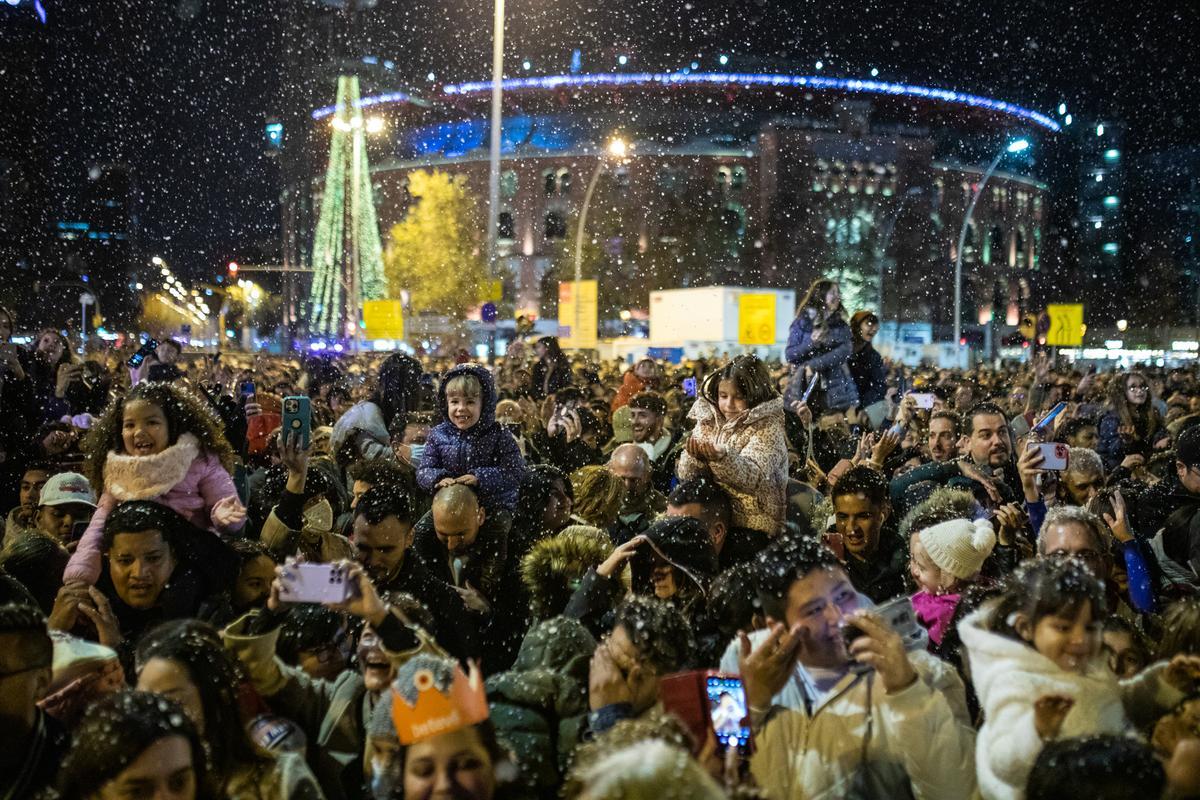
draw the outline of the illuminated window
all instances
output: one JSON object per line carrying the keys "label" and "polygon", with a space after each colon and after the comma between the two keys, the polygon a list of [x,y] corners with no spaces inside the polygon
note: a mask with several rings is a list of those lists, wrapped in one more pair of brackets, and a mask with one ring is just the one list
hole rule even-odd
{"label": "illuminated window", "polygon": [[516,195],[518,187],[518,177],[515,171],[509,170],[502,173],[500,179],[500,190],[503,197],[512,197]]}

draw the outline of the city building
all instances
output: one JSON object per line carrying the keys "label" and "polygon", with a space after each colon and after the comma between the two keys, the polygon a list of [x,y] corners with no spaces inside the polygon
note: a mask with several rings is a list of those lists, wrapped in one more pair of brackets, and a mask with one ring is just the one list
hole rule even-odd
{"label": "city building", "polygon": [[[878,307],[882,281],[885,318],[951,323],[954,265],[963,218],[992,159],[997,165],[966,228],[963,250],[965,323],[1014,323],[1030,299],[1030,276],[1040,268],[1046,187],[1034,172],[1032,155],[1052,143],[1060,125],[1047,116],[998,99],[885,81],[768,72],[575,74],[505,80],[498,244],[506,297],[516,308],[552,313],[553,281],[569,279],[575,228],[588,186],[596,178],[586,231],[589,267],[600,277],[602,314],[645,308],[651,289],[722,283],[803,289],[818,276],[838,277],[851,307]],[[406,176],[415,169],[440,169],[462,175],[483,203],[487,196],[489,82],[440,85],[423,92],[391,91],[362,97],[364,112],[377,120],[369,145],[374,191],[385,248],[388,228],[402,218],[409,203]],[[328,150],[332,107],[314,108],[307,146],[314,155]],[[321,191],[315,173],[291,188],[290,201]],[[629,145],[624,159],[613,160],[605,144],[617,136]]]}
{"label": "city building", "polygon": [[[1109,285],[1121,279],[1126,261],[1128,184],[1125,165],[1128,159],[1125,126],[1110,120],[1097,120],[1094,124],[1082,126],[1075,132],[1079,156],[1078,270],[1084,285],[1095,287]],[[1118,310],[1112,305],[1116,299],[1112,294],[1101,291],[1088,298],[1093,308],[1093,317],[1109,318]]]}
{"label": "city building", "polygon": [[49,242],[46,214],[48,204],[51,162],[47,140],[48,103],[46,97],[51,40],[45,12],[41,4],[32,0],[0,2],[0,74],[3,86],[4,112],[0,114],[0,290],[5,295],[0,304],[19,312],[28,305],[32,281],[46,261]]}

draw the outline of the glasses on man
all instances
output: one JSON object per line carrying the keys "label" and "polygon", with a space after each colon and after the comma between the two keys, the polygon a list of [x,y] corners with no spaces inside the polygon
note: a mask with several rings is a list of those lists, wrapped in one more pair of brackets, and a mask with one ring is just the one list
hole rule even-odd
{"label": "glasses on man", "polygon": [[1075,559],[1081,562],[1086,566],[1098,577],[1105,577],[1101,571],[1105,555],[1093,549],[1088,548],[1076,551],[1057,550],[1047,554],[1047,557],[1057,560]]}

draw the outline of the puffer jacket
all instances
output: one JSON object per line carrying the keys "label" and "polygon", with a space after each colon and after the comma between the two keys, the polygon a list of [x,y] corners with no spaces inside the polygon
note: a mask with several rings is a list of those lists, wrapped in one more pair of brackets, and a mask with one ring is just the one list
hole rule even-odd
{"label": "puffer jacket", "polygon": [[1034,702],[1044,695],[1066,695],[1075,701],[1063,722],[1060,738],[1100,734],[1123,734],[1131,730],[1131,724],[1146,724],[1184,697],[1162,679],[1165,663],[1154,665],[1132,679],[1118,682],[1102,653],[1092,660],[1084,673],[1067,672],[1028,644],[986,629],[985,624],[994,612],[994,605],[986,605],[959,622],[958,630],[968,655],[974,687],[986,717],[976,744],[976,764],[980,791],[984,800],[1022,800],[1030,771],[1044,743],[1034,726]]}
{"label": "puffer jacket", "polygon": [[[751,771],[767,797],[777,800],[798,800],[855,797],[900,798],[912,796],[918,800],[964,800],[975,793],[975,735],[968,721],[963,683],[954,668],[926,652],[912,652],[908,655],[919,679],[898,693],[887,694],[876,672],[860,675],[848,673],[809,711],[797,669],[765,713],[750,713],[756,739],[756,752],[751,761]],[[871,734],[865,750],[870,769],[865,775],[865,791],[853,791],[862,760],[863,742],[870,700]],[[721,671],[737,672],[739,643],[734,639],[721,660]],[[750,635],[752,646],[758,646],[769,633],[763,629]]]}
{"label": "puffer jacket", "polygon": [[556,797],[575,747],[586,727],[589,662],[597,642],[580,622],[564,617],[556,617],[535,625],[525,636],[513,669],[488,677],[486,687],[492,720],[500,738],[515,751],[525,787],[536,796],[549,799]]}
{"label": "puffer jacket", "polygon": [[814,342],[814,317],[808,312],[799,314],[791,325],[785,352],[786,360],[796,368],[786,393],[788,401],[800,399],[808,385],[803,370],[810,367],[820,375],[819,385],[824,391],[824,405],[822,411],[841,411],[859,404],[858,391],[848,365],[853,348],[851,331],[847,322],[840,315],[828,320],[820,337]]}
{"label": "puffer jacket", "polygon": [[480,502],[488,512],[513,511],[517,502],[521,480],[525,470],[525,463],[513,435],[495,421],[496,393],[492,374],[480,364],[463,364],[452,369],[446,374],[439,388],[438,399],[443,416],[448,417],[445,387],[451,380],[460,375],[472,375],[481,385],[481,413],[478,421],[466,431],[460,430],[447,418],[430,431],[417,473],[417,482],[423,491],[432,494],[437,483],[447,477],[456,478],[469,473],[475,475]]}
{"label": "puffer jacket", "polygon": [[778,533],[785,519],[787,502],[788,460],[784,421],[783,398],[775,398],[752,408],[738,419],[727,421],[705,392],[698,396],[688,416],[696,421],[691,436],[715,445],[724,451],[723,457],[707,462],[698,461],[685,451],[681,453],[677,471],[681,481],[699,477],[709,471],[731,498],[734,526],[762,531],[773,537]]}

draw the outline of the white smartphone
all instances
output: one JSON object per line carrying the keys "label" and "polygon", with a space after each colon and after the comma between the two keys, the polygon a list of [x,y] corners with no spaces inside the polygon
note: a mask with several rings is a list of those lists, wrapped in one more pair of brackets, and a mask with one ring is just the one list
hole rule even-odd
{"label": "white smartphone", "polygon": [[911,393],[909,397],[913,398],[914,402],[918,408],[925,409],[932,409],[936,400],[936,395],[932,393]]}
{"label": "white smartphone", "polygon": [[1039,468],[1048,470],[1061,471],[1067,469],[1069,462],[1069,446],[1063,443],[1049,442],[1047,443],[1029,443],[1028,449],[1038,448],[1042,455],[1043,461]]}
{"label": "white smartphone", "polygon": [[345,571],[337,565],[325,563],[302,563],[289,565],[280,579],[281,587],[280,600],[290,603],[331,604],[344,603],[356,594],[356,587],[353,581],[348,580]]}

